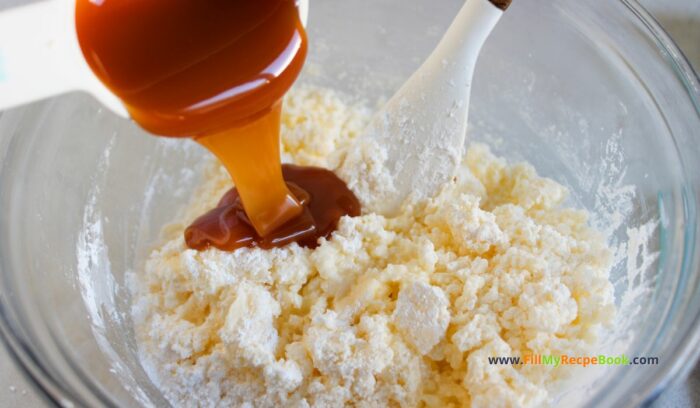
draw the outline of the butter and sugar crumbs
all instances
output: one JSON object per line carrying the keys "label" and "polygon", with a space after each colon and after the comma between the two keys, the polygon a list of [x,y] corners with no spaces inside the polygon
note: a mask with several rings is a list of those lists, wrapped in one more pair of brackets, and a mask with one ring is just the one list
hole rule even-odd
{"label": "butter and sugar crumbs", "polygon": [[[165,228],[166,242],[151,254],[143,271],[135,275],[133,313],[141,358],[150,376],[173,406],[243,406],[249,407],[430,406],[538,406],[548,403],[556,391],[557,382],[568,375],[566,367],[489,365],[487,357],[535,354],[590,354],[615,313],[613,290],[608,275],[612,257],[602,236],[588,226],[585,211],[562,207],[566,188],[537,174],[530,164],[511,165],[491,153],[487,146],[475,144],[467,152],[460,175],[434,198],[405,206],[399,217],[386,218],[368,211],[356,218],[343,217],[335,234],[314,250],[293,245],[269,250],[243,248],[229,254],[215,249],[199,252],[186,248],[181,232],[195,216],[211,208],[230,186],[226,171],[216,162],[208,167],[203,186],[181,220]],[[286,99],[283,120],[282,147],[284,157],[296,163],[334,167],[364,202],[386,177],[371,165],[371,154],[382,154],[375,149],[356,149],[352,158],[344,152],[368,120],[368,110],[347,104],[330,90],[307,89],[295,89]]]}

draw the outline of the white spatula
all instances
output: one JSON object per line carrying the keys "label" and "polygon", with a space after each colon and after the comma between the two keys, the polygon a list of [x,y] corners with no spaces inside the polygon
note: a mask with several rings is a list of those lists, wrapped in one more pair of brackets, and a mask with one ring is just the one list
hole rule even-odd
{"label": "white spatula", "polygon": [[383,186],[380,193],[364,203],[371,210],[389,216],[394,215],[408,197],[429,197],[454,176],[461,159],[465,140],[471,84],[477,58],[485,41],[512,0],[467,0],[437,47],[424,63],[374,117],[365,131],[358,139],[357,145],[367,145],[368,141],[383,148],[383,174],[390,173],[393,187]]}
{"label": "white spatula", "polygon": [[[47,0],[28,5],[9,9],[0,13],[0,111],[45,98],[73,91],[83,91],[91,94],[107,108],[124,117],[128,117],[128,113],[118,98],[108,90],[93,73],[83,56],[78,41],[75,24],[75,0]],[[301,19],[305,25],[308,14],[308,0],[298,0]]]}

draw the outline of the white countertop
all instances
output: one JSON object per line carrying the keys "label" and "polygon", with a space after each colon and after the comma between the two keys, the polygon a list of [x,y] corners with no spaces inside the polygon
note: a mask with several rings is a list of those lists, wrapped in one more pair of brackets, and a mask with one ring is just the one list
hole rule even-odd
{"label": "white countertop", "polygon": [[[700,0],[639,0],[642,4],[650,10],[676,41],[694,66],[696,70],[700,71]],[[0,346],[0,408],[19,407],[42,407],[48,406],[34,388],[26,381],[4,349]],[[668,389],[651,405],[655,408],[663,408],[670,407],[679,408],[700,406],[700,365],[695,368],[687,380],[679,382]],[[0,9],[16,4],[27,2],[26,0],[0,0]]]}

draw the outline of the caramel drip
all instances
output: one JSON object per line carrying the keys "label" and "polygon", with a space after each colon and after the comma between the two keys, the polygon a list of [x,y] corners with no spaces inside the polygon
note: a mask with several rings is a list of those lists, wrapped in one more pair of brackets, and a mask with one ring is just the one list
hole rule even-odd
{"label": "caramel drip", "polygon": [[344,215],[353,216],[360,216],[360,204],[356,197],[338,177],[330,171],[320,168],[283,165],[284,178],[294,194],[303,206],[303,213],[264,237],[257,234],[245,212],[241,203],[239,192],[234,188],[224,195],[217,207],[193,222],[185,231],[185,240],[188,247],[199,250],[215,247],[222,250],[230,251],[243,247],[256,247],[268,248],[285,245],[297,241],[301,246],[315,248],[320,237],[328,238],[336,228],[339,219]]}

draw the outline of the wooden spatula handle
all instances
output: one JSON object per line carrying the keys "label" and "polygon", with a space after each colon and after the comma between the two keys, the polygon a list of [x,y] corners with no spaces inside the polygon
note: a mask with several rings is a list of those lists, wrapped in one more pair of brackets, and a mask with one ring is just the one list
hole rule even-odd
{"label": "wooden spatula handle", "polygon": [[498,8],[504,11],[509,7],[512,1],[513,0],[489,0],[490,2]]}

